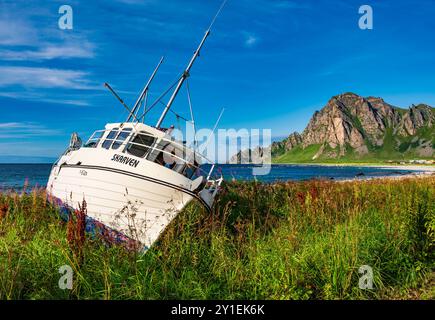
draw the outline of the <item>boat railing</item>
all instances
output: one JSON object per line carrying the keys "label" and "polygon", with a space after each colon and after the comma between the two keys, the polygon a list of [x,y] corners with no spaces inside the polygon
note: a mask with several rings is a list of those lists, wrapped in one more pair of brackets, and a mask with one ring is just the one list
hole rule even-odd
{"label": "boat railing", "polygon": [[[107,129],[105,130],[99,130],[95,131],[84,146],[86,148],[102,148],[104,143],[108,142],[106,149],[118,149],[123,151],[121,152],[127,152],[131,145],[132,146],[144,147],[148,149],[142,157],[147,159],[152,155],[166,154],[173,161],[173,165],[172,169],[178,165],[185,165],[195,169],[194,172],[201,172],[209,181],[213,173],[215,165],[205,156],[189,148],[185,145],[180,143],[175,140],[157,136],[143,131],[136,131],[130,130],[128,136],[125,136],[120,139],[120,132],[127,132],[126,129]],[[133,140],[137,134],[154,138],[153,144],[149,145],[142,143],[133,142]],[[201,163],[206,162],[212,164],[210,170],[206,171],[199,166],[197,160],[201,160]],[[177,147],[183,154],[186,158],[181,157],[172,151],[176,149]],[[112,138],[108,138],[110,132],[117,131],[115,136]],[[170,151],[166,149],[169,145],[171,146]],[[164,145],[164,148],[159,148],[160,145]],[[113,148],[116,143],[117,147]],[[155,162],[156,158],[152,161]]]}

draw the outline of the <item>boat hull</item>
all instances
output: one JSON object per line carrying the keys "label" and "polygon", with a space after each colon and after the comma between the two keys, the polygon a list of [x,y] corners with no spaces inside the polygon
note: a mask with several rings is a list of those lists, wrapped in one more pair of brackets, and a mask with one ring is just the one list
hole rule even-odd
{"label": "boat hull", "polygon": [[86,200],[87,215],[94,220],[141,243],[148,248],[156,241],[164,230],[184,207],[195,197],[194,193],[181,183],[167,182],[156,175],[152,176],[108,166],[76,165],[64,164],[53,168],[47,187],[50,195],[61,201],[64,206],[77,210],[82,203]]}

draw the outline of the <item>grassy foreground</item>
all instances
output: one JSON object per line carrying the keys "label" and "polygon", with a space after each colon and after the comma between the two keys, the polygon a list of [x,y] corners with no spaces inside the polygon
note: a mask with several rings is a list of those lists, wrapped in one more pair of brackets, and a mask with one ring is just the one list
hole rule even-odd
{"label": "grassy foreground", "polygon": [[[0,194],[0,299],[301,299],[383,299],[434,298],[435,236],[435,177],[417,179],[365,181],[339,183],[318,181],[280,183],[269,185],[258,183],[231,183],[226,185],[212,216],[195,204],[191,204],[174,222],[165,233],[158,244],[145,255],[129,252],[117,246],[108,247],[99,239],[77,240],[72,232],[73,223],[65,223],[57,216],[57,210],[47,203],[44,192],[36,190],[29,194]],[[373,290],[363,290],[358,287],[360,275],[358,271],[361,265],[372,266],[374,277]],[[61,290],[58,285],[60,276],[59,268],[67,263],[74,271],[73,290]]]}

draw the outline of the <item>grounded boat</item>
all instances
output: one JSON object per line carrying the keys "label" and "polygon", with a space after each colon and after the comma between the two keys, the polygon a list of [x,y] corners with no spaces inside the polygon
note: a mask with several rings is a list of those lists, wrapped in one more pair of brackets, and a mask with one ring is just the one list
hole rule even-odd
{"label": "grounded boat", "polygon": [[[142,116],[137,115],[143,103],[146,107],[149,87],[164,58],[160,61],[132,109],[127,106],[108,84],[106,85],[130,113],[127,119],[124,123],[108,123],[103,130],[96,131],[83,146],[77,134],[73,134],[69,147],[53,166],[47,186],[50,199],[65,210],[79,210],[84,200],[87,208],[87,230],[101,234],[110,241],[126,243],[131,246],[147,249],[157,240],[164,230],[184,207],[195,198],[207,209],[211,210],[223,178],[213,178],[214,163],[206,173],[201,165],[212,162],[197,151],[195,146],[187,146],[186,142],[176,140],[172,135],[174,126],[163,128],[162,123],[181,89],[208,36],[222,5],[185,70],[177,81],[170,89],[175,88],[156,125],[152,126],[142,123],[146,112]],[[168,91],[148,107],[148,111],[158,104]]]}

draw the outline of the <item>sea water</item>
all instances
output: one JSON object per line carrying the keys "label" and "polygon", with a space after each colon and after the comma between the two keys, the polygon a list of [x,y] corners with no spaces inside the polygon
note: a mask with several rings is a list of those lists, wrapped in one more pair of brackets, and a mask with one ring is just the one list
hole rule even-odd
{"label": "sea water", "polygon": [[[272,165],[269,174],[253,176],[253,171],[254,165],[216,165],[215,174],[222,174],[226,181],[230,181],[234,180],[247,181],[256,180],[264,182],[270,182],[294,180],[298,181],[314,179],[323,179],[336,180],[351,179],[355,178],[360,179],[385,176],[398,176],[410,173],[410,171],[393,168],[350,166],[332,166],[310,165]],[[50,164],[0,164],[0,190],[8,190],[10,189],[21,190],[26,183],[30,188],[46,186],[52,165]],[[208,166],[203,168],[207,170]]]}

